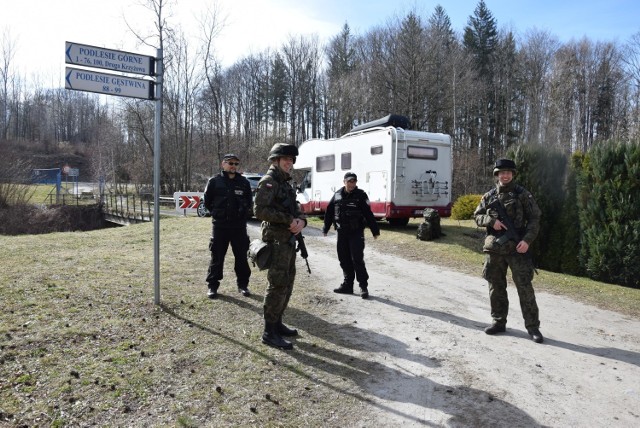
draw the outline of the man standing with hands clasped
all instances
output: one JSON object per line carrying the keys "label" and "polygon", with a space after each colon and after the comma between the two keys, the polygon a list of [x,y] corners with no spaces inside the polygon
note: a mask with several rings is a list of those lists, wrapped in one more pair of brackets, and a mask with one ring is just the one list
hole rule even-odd
{"label": "man standing with hands clasped", "polygon": [[237,172],[240,162],[238,157],[234,154],[225,154],[221,164],[222,171],[208,181],[204,194],[204,205],[211,214],[213,226],[209,247],[211,253],[211,257],[206,281],[208,285],[208,297],[214,300],[217,296],[217,291],[223,276],[223,266],[225,256],[230,243],[235,261],[234,268],[237,278],[237,289],[245,296],[251,296],[248,285],[251,272],[246,255],[249,247],[249,238],[247,232],[247,221],[252,211],[252,194],[249,181]]}
{"label": "man standing with hands clasped", "polygon": [[343,179],[344,186],[334,194],[327,207],[324,219],[323,235],[326,237],[332,223],[337,231],[337,254],[343,273],[343,283],[333,291],[340,294],[353,294],[354,279],[357,279],[361,292],[362,299],[369,298],[368,285],[369,276],[364,261],[365,238],[364,233],[365,226],[369,227],[375,240],[380,234],[380,229],[371,210],[367,194],[357,187],[357,175],[352,172],[347,172]]}
{"label": "man standing with hands clasped", "polygon": [[295,263],[296,256],[295,237],[308,224],[297,205],[295,191],[291,184],[291,174],[298,155],[298,147],[289,144],[277,143],[271,149],[268,160],[271,164],[267,172],[259,182],[255,200],[255,217],[262,221],[261,228],[262,241],[272,243],[271,263],[267,272],[268,285],[264,300],[264,318],[265,324],[262,342],[270,346],[283,349],[293,349],[293,344],[282,337],[297,336],[298,332],[284,325],[282,319],[292,294],[296,272]]}
{"label": "man standing with hands clasped", "polygon": [[486,255],[482,277],[488,281],[491,310],[493,324],[484,330],[486,334],[492,335],[505,332],[509,307],[506,276],[507,268],[511,269],[513,280],[517,289],[526,329],[534,342],[543,343],[543,337],[539,329],[539,312],[532,283],[534,268],[532,259],[528,253],[529,247],[538,235],[540,224],[540,210],[531,193],[513,181],[516,171],[515,162],[509,159],[500,159],[496,161],[493,173],[497,180],[497,185],[483,196],[474,213],[476,224],[480,227],[485,227],[488,232],[482,249]]}

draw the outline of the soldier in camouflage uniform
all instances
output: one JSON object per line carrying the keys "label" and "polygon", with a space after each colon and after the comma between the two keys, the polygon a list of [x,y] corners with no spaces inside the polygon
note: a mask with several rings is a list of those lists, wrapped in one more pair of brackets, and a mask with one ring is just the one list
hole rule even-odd
{"label": "soldier in camouflage uniform", "polygon": [[262,339],[264,344],[283,349],[292,349],[294,345],[281,336],[297,336],[297,330],[289,328],[282,323],[282,317],[292,293],[296,270],[295,265],[296,252],[295,247],[295,236],[308,224],[297,206],[295,190],[290,184],[292,168],[298,154],[297,146],[278,143],[272,147],[269,158],[272,163],[268,171],[259,183],[255,199],[255,216],[262,221],[261,232],[263,241],[273,243],[271,262],[268,272],[268,286],[264,301],[264,311],[265,327]]}
{"label": "soldier in camouflage uniform", "polygon": [[[539,231],[540,210],[531,193],[521,186],[514,183],[513,179],[516,173],[516,165],[511,159],[500,159],[495,163],[494,176],[498,178],[496,187],[484,195],[474,213],[476,224],[487,229],[483,250],[486,254],[482,277],[488,281],[493,324],[485,329],[485,333],[492,335],[506,331],[507,316],[509,307],[506,276],[508,266],[511,270],[512,277],[517,289],[526,329],[533,340],[538,343],[543,343],[543,337],[539,329],[539,313],[532,284],[534,269],[532,258],[528,255],[529,246],[535,239]],[[519,240],[505,239],[508,221],[499,219],[498,211],[488,206],[494,203],[499,203],[515,228]]]}

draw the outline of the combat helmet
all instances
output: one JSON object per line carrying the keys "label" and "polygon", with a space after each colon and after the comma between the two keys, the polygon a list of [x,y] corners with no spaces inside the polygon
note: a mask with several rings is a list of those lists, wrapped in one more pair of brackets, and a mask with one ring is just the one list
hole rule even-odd
{"label": "combat helmet", "polygon": [[282,143],[276,143],[271,149],[269,155],[268,160],[271,161],[279,157],[286,156],[290,156],[294,158],[294,164],[299,153],[298,148],[294,145]]}
{"label": "combat helmet", "polygon": [[495,166],[493,172],[493,176],[497,175],[499,171],[504,171],[508,170],[513,172],[515,175],[516,171],[516,166],[514,161],[509,159],[498,159],[495,164]]}

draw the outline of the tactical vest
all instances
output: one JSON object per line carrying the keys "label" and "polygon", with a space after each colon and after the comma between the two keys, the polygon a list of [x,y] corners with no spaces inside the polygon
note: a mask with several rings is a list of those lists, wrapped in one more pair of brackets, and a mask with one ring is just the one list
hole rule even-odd
{"label": "tactical vest", "polygon": [[[518,184],[516,184],[513,191],[505,193],[501,199],[496,186],[488,192],[490,194],[486,201],[490,202],[496,198],[500,199],[505,211],[517,229],[517,232],[521,237],[526,227],[526,222],[523,202],[521,198],[525,188]],[[495,235],[500,235],[505,232],[497,231],[492,227],[488,227],[487,230],[488,234]]]}
{"label": "tactical vest", "polygon": [[360,203],[364,203],[361,196],[366,195],[361,189],[356,189],[346,198],[343,197],[342,189],[335,193],[334,198],[335,207],[334,218],[337,230],[345,230],[354,231],[363,230],[366,225],[366,221],[360,207]]}
{"label": "tactical vest", "polygon": [[211,216],[216,220],[227,220],[246,219],[248,214],[249,207],[247,205],[244,193],[246,189],[242,186],[242,182],[238,177],[232,180],[226,179],[224,176],[220,175],[215,177],[213,181],[214,186],[214,197],[213,201],[210,205]]}

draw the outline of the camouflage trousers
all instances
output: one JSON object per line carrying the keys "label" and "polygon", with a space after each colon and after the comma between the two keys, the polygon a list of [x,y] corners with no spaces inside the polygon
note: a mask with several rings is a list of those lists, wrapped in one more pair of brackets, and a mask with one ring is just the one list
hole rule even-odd
{"label": "camouflage trousers", "polygon": [[507,268],[511,268],[512,278],[516,286],[526,329],[538,328],[540,324],[539,317],[539,312],[532,283],[534,270],[531,258],[521,255],[500,255],[488,252],[485,257],[485,262],[482,277],[488,281],[492,317],[494,322],[500,324],[506,324],[509,307],[507,288]]}
{"label": "camouflage trousers", "polygon": [[280,320],[287,306],[292,293],[296,273],[295,262],[296,254],[294,245],[289,241],[282,243],[274,242],[272,253],[271,264],[267,272],[268,284],[264,300],[264,318],[266,322],[274,323]]}

